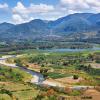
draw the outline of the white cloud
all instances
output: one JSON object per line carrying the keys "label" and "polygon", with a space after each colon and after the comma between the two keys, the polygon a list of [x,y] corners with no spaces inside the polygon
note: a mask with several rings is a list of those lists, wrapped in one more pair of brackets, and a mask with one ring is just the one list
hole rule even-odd
{"label": "white cloud", "polygon": [[[69,10],[72,10],[78,12],[76,11],[85,12],[86,11],[91,12],[99,12],[100,8],[100,0],[60,0],[62,6],[66,7],[68,11]],[[99,11],[97,11],[97,10],[98,10]]]}
{"label": "white cloud", "polygon": [[85,0],[88,5],[92,7],[100,7],[100,0]]}
{"label": "white cloud", "polygon": [[4,3],[5,4],[0,4],[0,9],[4,9],[8,8],[8,4]]}
{"label": "white cloud", "polygon": [[34,17],[28,17],[30,16],[24,17],[26,16],[22,16],[19,14],[13,14],[12,17],[12,21],[16,24],[18,24],[28,22],[34,19],[32,18]]}
{"label": "white cloud", "polygon": [[[37,18],[44,19],[53,20],[63,16],[65,16],[69,14],[84,12],[94,12],[92,13],[100,12],[100,0],[59,0],[59,3],[54,6],[55,5],[50,5],[39,3],[41,4],[35,4],[31,3],[29,6],[25,6],[20,2],[18,2],[16,6],[12,8],[13,15],[12,16],[13,22],[18,23],[26,22],[33,19],[39,19]],[[8,6],[6,5],[5,5],[6,7]]]}
{"label": "white cloud", "polygon": [[40,4],[39,5],[31,4],[29,8],[30,12],[33,13],[46,13],[54,10],[54,7],[52,5]]}
{"label": "white cloud", "polygon": [[16,7],[13,8],[13,12],[16,13],[23,14],[36,13],[44,13],[54,10],[54,7],[52,5],[40,4],[38,5],[32,4],[31,3],[29,7],[25,7],[21,2],[18,2]]}
{"label": "white cloud", "polygon": [[1,4],[0,2],[0,15],[2,22],[3,20],[4,19],[9,20],[7,18],[10,16],[12,11],[11,10],[7,3],[3,3]]}
{"label": "white cloud", "polygon": [[[34,19],[35,15],[39,15],[40,17],[41,14],[50,12],[54,10],[54,7],[51,5],[41,4],[37,5],[33,4],[30,4],[30,6],[26,7],[20,2],[18,2],[16,6],[17,7],[12,8],[13,14],[13,16],[12,17],[14,22],[20,23],[28,21],[31,19]],[[20,18],[18,19],[20,20],[16,21],[18,17]]]}
{"label": "white cloud", "polygon": [[18,2],[16,6],[17,7],[15,7],[12,9],[14,14],[28,14],[30,12],[28,8],[27,8],[20,2]]}
{"label": "white cloud", "polygon": [[13,14],[15,15],[12,15],[13,20],[16,24],[23,23],[24,22],[23,18],[19,15],[17,14]]}

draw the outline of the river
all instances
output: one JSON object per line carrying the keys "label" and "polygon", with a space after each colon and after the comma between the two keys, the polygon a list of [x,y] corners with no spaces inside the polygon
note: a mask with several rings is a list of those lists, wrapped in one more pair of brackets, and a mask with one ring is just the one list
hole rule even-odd
{"label": "river", "polygon": [[[39,85],[46,85],[56,87],[60,87],[58,88],[66,87],[60,83],[56,82],[52,82],[47,80],[45,82],[43,75],[42,74],[38,72],[32,71],[29,69],[22,67],[17,66],[14,64],[9,64],[5,62],[7,58],[15,57],[13,56],[7,56],[9,57],[1,58],[0,59],[0,64],[3,65],[8,66],[12,68],[16,68],[16,67],[32,75],[34,77],[31,79],[31,83],[33,83]],[[91,86],[70,86],[72,87],[68,87],[76,90],[91,88],[95,88]]]}
{"label": "river", "polygon": [[96,51],[100,50],[100,47],[92,47],[94,48],[81,49],[75,49],[63,48],[59,49],[61,48],[55,49],[57,48],[50,49],[46,49],[42,51],[53,52],[77,52],[90,51]]}

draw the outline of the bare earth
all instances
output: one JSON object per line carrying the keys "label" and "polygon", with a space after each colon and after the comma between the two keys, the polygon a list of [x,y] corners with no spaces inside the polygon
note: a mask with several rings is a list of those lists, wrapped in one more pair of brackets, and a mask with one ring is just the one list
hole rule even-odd
{"label": "bare earth", "polygon": [[84,94],[85,97],[91,97],[91,99],[89,100],[100,100],[100,92],[94,89],[88,89],[90,90],[86,90]]}
{"label": "bare earth", "polygon": [[82,79],[83,78],[76,79],[78,80],[73,79],[73,76],[69,77],[68,77],[56,79],[55,80],[65,84],[72,84],[80,82]]}
{"label": "bare earth", "polygon": [[93,68],[97,68],[100,69],[100,64],[96,63],[92,63],[90,64]]}

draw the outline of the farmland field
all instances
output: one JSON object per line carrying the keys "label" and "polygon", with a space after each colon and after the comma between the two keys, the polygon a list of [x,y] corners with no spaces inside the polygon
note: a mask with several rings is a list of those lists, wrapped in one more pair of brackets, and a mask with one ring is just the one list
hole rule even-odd
{"label": "farmland field", "polygon": [[[15,98],[19,100],[23,100],[23,98],[26,100],[40,98],[44,98],[45,100],[49,94],[51,96],[47,98],[50,100],[53,100],[50,98],[54,98],[54,100],[56,100],[56,98],[60,98],[60,96],[65,98],[67,97],[65,96],[69,96],[69,98],[73,98],[71,97],[74,96],[77,98],[77,96],[80,96],[80,99],[82,95],[87,93],[86,91],[93,89],[93,91],[98,91],[95,93],[99,94],[100,88],[100,70],[99,66],[97,69],[96,67],[100,65],[99,63],[100,57],[100,51],[93,51],[89,52],[87,49],[87,51],[75,52],[64,52],[58,51],[54,52],[42,50],[31,50],[33,49],[30,50],[22,51],[21,50],[22,54],[17,54],[16,57],[14,57],[10,54],[13,54],[13,51],[9,52],[9,56],[6,55],[5,63],[9,64],[13,64],[20,67],[15,67],[13,68],[8,66],[1,65],[0,70],[0,91],[1,98],[9,98],[9,100],[12,98]],[[39,76],[40,78],[42,74],[44,78],[43,78],[40,83],[38,79]],[[36,72],[32,75],[30,71]],[[46,91],[50,92],[51,94],[46,93]],[[39,82],[37,85],[36,83],[35,83],[36,81]],[[35,74],[36,73],[37,77],[34,76]],[[41,74],[41,75],[38,75],[38,73]],[[41,86],[40,84],[42,84],[42,88]],[[58,95],[59,93],[60,95],[59,97]],[[92,96],[95,97],[95,95]],[[8,57],[11,56],[10,58]],[[26,70],[23,69],[28,69]],[[6,74],[5,72],[6,70]]]}

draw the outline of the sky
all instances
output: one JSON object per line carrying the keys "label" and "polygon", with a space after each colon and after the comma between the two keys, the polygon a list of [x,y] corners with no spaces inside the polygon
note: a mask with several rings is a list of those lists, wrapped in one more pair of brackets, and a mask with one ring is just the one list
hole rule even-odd
{"label": "sky", "polygon": [[59,18],[70,14],[77,13],[100,13],[100,0],[0,0],[0,23],[5,22],[7,22],[17,24],[28,22],[34,19],[53,20],[55,20]]}

